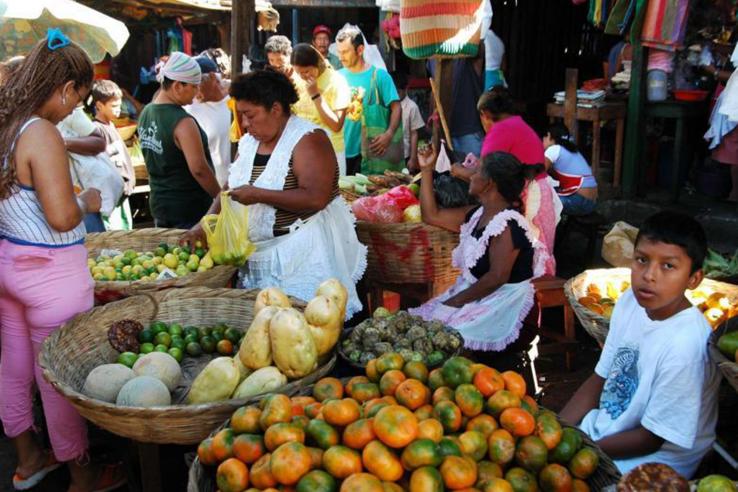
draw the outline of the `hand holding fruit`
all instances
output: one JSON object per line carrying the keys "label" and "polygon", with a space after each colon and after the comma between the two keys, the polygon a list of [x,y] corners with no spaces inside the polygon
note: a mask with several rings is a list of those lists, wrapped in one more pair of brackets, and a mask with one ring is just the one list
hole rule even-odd
{"label": "hand holding fruit", "polygon": [[207,240],[206,235],[201,225],[198,223],[190,229],[184,234],[182,236],[179,241],[180,245],[186,245],[193,249],[199,247],[203,247],[207,248]]}
{"label": "hand holding fruit", "polygon": [[101,193],[99,189],[93,188],[88,188],[78,195],[78,199],[84,206],[82,211],[85,213],[96,213],[100,211],[102,203]]}
{"label": "hand holding fruit", "polygon": [[417,154],[418,156],[418,164],[421,172],[431,172],[434,170],[436,162],[438,156],[435,148],[430,145],[426,144],[424,145],[419,145]]}

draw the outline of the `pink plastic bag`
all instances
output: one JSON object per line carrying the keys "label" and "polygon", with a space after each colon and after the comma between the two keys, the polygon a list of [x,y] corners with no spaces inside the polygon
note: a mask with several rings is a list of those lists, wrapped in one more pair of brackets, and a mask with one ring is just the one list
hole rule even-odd
{"label": "pink plastic bag", "polygon": [[419,203],[419,201],[409,188],[403,185],[401,185],[391,189],[386,193],[377,198],[381,198],[385,197],[394,201],[397,206],[403,210],[408,207]]}
{"label": "pink plastic bag", "polygon": [[376,205],[374,197],[363,197],[354,201],[351,206],[353,212],[357,220],[372,222],[376,222]]}
{"label": "pink plastic bag", "polygon": [[403,208],[399,207],[395,199],[387,194],[376,197],[363,197],[353,202],[352,206],[352,210],[357,219],[369,222],[378,223],[398,223],[403,221]]}

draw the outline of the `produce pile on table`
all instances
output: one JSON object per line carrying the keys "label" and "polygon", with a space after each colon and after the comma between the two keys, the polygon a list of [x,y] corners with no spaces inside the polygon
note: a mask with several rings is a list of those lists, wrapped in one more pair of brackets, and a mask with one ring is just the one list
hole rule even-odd
{"label": "produce pile on table", "polygon": [[402,310],[393,315],[384,308],[378,308],[370,319],[365,320],[351,330],[341,343],[341,353],[350,361],[363,366],[373,359],[389,352],[398,352],[405,361],[420,361],[429,366],[438,366],[451,355],[456,353],[463,345],[463,338],[458,332],[438,321],[425,321],[421,317],[412,315]]}
{"label": "produce pile on table", "polygon": [[738,330],[735,331],[729,332],[724,334],[718,338],[717,346],[721,353],[726,356],[730,360],[738,363]]}
{"label": "produce pile on table", "polygon": [[403,222],[416,223],[421,222],[420,204],[418,199],[419,185],[411,183],[412,177],[406,174],[386,170],[384,175],[377,175],[365,176],[360,174],[339,178],[339,188],[363,196],[352,203],[352,209],[357,219],[374,223],[399,223]]}
{"label": "produce pile on table", "polygon": [[559,490],[589,491],[586,480],[598,470],[599,453],[583,444],[580,431],[562,427],[553,413],[539,408],[527,393],[524,378],[512,371],[500,372],[462,357],[453,357],[432,372],[420,361],[405,362],[399,353],[388,353],[370,361],[365,375],[352,378],[345,384],[336,378],[323,378],[314,385],[311,396],[269,395],[256,406],[241,407],[233,414],[227,426],[198,445],[198,460],[213,471],[221,492],[286,489],[298,492],[409,491],[475,490],[486,491]]}
{"label": "produce pile on table", "polygon": [[[187,354],[192,357],[217,353],[220,357],[212,359],[194,379],[187,395],[187,403],[193,404],[213,402],[233,398],[240,399],[275,390],[292,380],[305,377],[317,369],[319,360],[330,355],[338,341],[342,329],[348,295],[344,286],[334,278],[322,283],[303,313],[292,307],[289,298],[277,288],[264,289],[257,295],[254,306],[254,320],[245,333],[221,323],[212,328],[188,326],[183,328],[180,324],[155,321],[147,328],[133,320],[121,320],[112,324],[108,332],[108,338],[113,348],[120,353],[116,363],[98,366],[89,373],[82,391],[87,396],[120,405],[144,407],[171,404],[171,393],[182,381],[182,371],[179,365]],[[122,391],[129,382],[132,386],[130,391]]]}
{"label": "produce pile on table", "polygon": [[703,263],[703,271],[706,277],[714,279],[720,279],[738,276],[738,249],[731,258],[727,258],[714,250],[708,249],[708,252]]}

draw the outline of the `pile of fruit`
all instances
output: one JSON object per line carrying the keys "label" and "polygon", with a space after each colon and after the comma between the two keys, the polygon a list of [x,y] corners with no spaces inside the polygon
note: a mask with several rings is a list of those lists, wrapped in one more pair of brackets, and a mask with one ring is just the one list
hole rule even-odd
{"label": "pile of fruit", "polygon": [[97,281],[154,281],[164,277],[172,278],[185,276],[191,273],[208,271],[214,267],[215,263],[208,252],[201,245],[191,250],[188,246],[175,247],[162,243],[155,250],[142,253],[131,250],[102,255],[88,259],[88,266],[93,279]]}
{"label": "pile of fruit", "polygon": [[452,357],[440,368],[430,371],[421,361],[406,362],[398,353],[388,353],[369,362],[365,376],[352,377],[345,385],[336,378],[323,378],[314,385],[311,396],[269,395],[256,406],[241,407],[232,415],[229,425],[198,445],[199,462],[212,469],[220,492],[284,489],[299,492],[381,492],[392,491],[430,492],[447,490],[512,491],[590,491],[586,480],[595,473],[600,462],[597,451],[582,444],[581,433],[573,428],[562,428],[554,413],[540,409],[527,393],[524,379],[513,371],[500,372],[462,357]]}
{"label": "pile of fruit", "polygon": [[726,356],[730,360],[738,363],[738,329],[724,334],[718,338],[717,346],[721,353]]}
{"label": "pile of fruit", "polygon": [[[699,288],[694,290],[686,292],[687,297],[693,305],[700,309],[709,323],[714,328],[724,321],[738,314],[738,306],[734,305],[725,293],[719,292],[710,292]],[[630,282],[626,281],[607,281],[602,285],[595,283],[588,284],[586,288],[586,295],[578,299],[578,303],[595,313],[610,319],[615,305],[618,299],[630,286]]]}

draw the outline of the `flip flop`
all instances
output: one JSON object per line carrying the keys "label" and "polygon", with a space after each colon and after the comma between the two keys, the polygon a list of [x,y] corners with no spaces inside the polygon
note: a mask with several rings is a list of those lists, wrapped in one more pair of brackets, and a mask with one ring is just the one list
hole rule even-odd
{"label": "flip flop", "polygon": [[12,480],[15,490],[28,490],[39,484],[47,475],[61,466],[62,464],[58,462],[52,452],[46,452],[47,458],[45,466],[41,469],[28,477],[24,477],[18,473],[15,473]]}
{"label": "flip flop", "polygon": [[122,464],[119,463],[115,465],[103,465],[102,471],[95,484],[93,492],[110,492],[119,488],[127,482],[127,477],[123,471]]}

